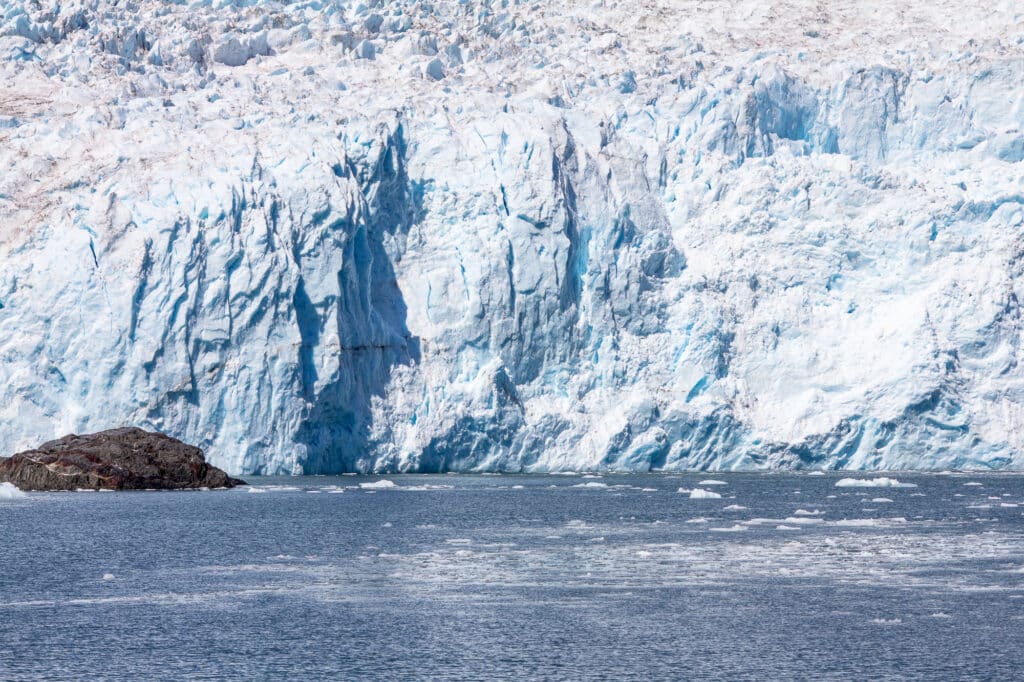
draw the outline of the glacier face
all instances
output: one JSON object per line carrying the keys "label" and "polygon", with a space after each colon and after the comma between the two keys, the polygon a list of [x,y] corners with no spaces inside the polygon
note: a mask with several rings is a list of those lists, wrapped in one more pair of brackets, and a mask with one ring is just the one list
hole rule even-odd
{"label": "glacier face", "polygon": [[895,13],[882,3],[753,2],[344,2],[16,0],[0,8],[0,440],[10,453],[60,435],[128,424],[159,429],[205,448],[212,462],[235,473],[468,470],[1021,467],[1024,463],[1024,377],[1020,368],[1024,251],[1024,13],[1012,1],[971,8],[949,2],[910,2]]}

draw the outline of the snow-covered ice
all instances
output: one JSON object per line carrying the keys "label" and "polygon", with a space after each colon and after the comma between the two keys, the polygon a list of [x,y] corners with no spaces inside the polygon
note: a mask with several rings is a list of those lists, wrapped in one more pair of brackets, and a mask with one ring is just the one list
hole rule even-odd
{"label": "snow-covered ice", "polygon": [[56,436],[130,423],[163,431],[205,448],[212,462],[238,474],[478,470],[993,468],[1024,465],[1024,356],[1019,309],[1024,263],[1024,113],[1020,100],[1024,19],[1016,4],[910,0],[897,12],[877,0],[851,3],[666,0],[604,2],[492,0],[470,3],[227,0],[214,2],[9,0],[0,10],[0,443],[11,453]]}

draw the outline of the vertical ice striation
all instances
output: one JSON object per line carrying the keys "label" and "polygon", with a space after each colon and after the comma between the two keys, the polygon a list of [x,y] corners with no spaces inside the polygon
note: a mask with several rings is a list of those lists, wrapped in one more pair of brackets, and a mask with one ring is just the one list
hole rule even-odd
{"label": "vertical ice striation", "polygon": [[1020,292],[1024,265],[1024,14],[1011,2],[970,9],[948,1],[912,3],[901,16],[875,12],[870,2],[832,13],[809,1],[767,11],[758,2],[652,2],[639,14],[633,3],[423,2],[137,2],[75,0],[65,3],[12,2],[0,12],[0,446],[12,452],[52,437],[125,424],[159,429],[206,448],[213,463],[236,473],[315,473],[382,470],[457,470],[1020,467],[1024,434]]}

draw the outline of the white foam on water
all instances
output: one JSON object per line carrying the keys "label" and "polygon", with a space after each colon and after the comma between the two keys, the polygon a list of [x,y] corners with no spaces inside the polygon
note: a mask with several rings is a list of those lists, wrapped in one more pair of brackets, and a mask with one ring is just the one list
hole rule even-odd
{"label": "white foam on water", "polygon": [[0,484],[0,500],[7,500],[22,499],[28,496],[21,490],[9,482],[4,482]]}
{"label": "white foam on water", "polygon": [[794,513],[795,516],[819,516],[824,515],[825,512],[817,509],[811,510],[811,511],[803,509],[797,509]]}
{"label": "white foam on water", "polygon": [[917,487],[916,484],[908,483],[903,483],[894,478],[886,477],[879,477],[868,479],[844,478],[836,482],[835,487],[888,487],[899,488],[903,487],[908,488]]}
{"label": "white foam on water", "polygon": [[102,575],[102,580],[107,581],[111,581],[115,579],[115,578],[114,574],[110,573],[106,573]]}
{"label": "white foam on water", "polygon": [[1020,505],[1013,503],[1005,503],[1005,502],[1000,504],[1001,509],[1002,508],[1016,508]]}
{"label": "white foam on water", "polygon": [[967,482],[963,484],[966,487],[983,487],[983,484],[979,482],[975,482],[971,481],[973,482]]}
{"label": "white foam on water", "polygon": [[708,523],[708,519],[701,517],[695,517],[697,518],[692,518],[684,522],[690,524],[699,524]]}
{"label": "white foam on water", "polygon": [[715,532],[739,532],[747,530],[747,527],[740,524],[734,524],[733,526],[727,527],[714,527],[709,529],[710,531]]}
{"label": "white foam on water", "polygon": [[608,488],[608,485],[606,483],[596,482],[589,482],[585,483],[577,484],[569,487],[576,488],[580,488],[599,489]]}
{"label": "white foam on water", "polygon": [[799,527],[780,524],[776,526],[776,530],[791,531],[796,530],[800,530]]}
{"label": "white foam on water", "polygon": [[689,494],[690,499],[720,499],[721,495],[717,493],[700,488],[692,489]]}
{"label": "white foam on water", "polygon": [[902,619],[898,618],[889,619],[881,618],[875,618],[870,621],[872,624],[883,625],[898,625],[902,623]]}
{"label": "white foam on water", "polygon": [[430,491],[449,490],[454,489],[454,486],[441,484],[422,484],[424,485],[400,486],[395,486],[395,489],[399,489],[405,491]]}
{"label": "white foam on water", "polygon": [[266,489],[253,486],[249,486],[246,491],[251,494],[262,493],[266,493],[269,491]]}

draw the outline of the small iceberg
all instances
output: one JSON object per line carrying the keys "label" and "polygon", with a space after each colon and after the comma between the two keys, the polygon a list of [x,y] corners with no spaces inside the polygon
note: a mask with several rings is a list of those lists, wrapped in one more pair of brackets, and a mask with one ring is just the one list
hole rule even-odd
{"label": "small iceberg", "polygon": [[391,489],[399,487],[393,482],[386,479],[382,479],[377,481],[371,482],[359,483],[359,487],[362,489],[372,490]]}
{"label": "small iceberg", "polygon": [[697,488],[690,490],[689,495],[690,499],[720,499],[722,496],[718,493],[700,488]]}
{"label": "small iceberg", "polygon": [[699,485],[727,485],[727,482],[719,480],[713,479],[707,479],[699,482]]}
{"label": "small iceberg", "polygon": [[868,479],[844,478],[836,482],[835,487],[881,487],[904,488],[910,488],[917,487],[916,484],[908,483],[903,483],[894,478],[883,477]]}

